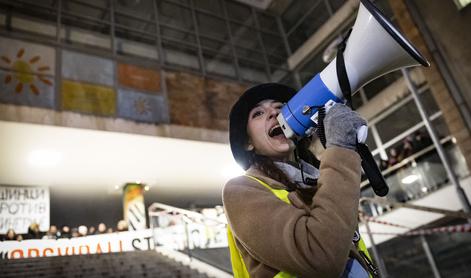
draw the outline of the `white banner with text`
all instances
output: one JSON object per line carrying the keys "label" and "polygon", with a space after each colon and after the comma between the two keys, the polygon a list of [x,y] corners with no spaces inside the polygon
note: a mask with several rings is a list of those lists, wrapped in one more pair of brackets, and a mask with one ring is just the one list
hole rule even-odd
{"label": "white banner with text", "polygon": [[28,232],[28,227],[33,223],[38,223],[41,231],[48,231],[50,223],[50,204],[49,189],[45,187],[14,186],[0,185],[0,234],[5,234],[10,227],[18,234],[24,234]]}
{"label": "white banner with text", "polygon": [[145,230],[124,232],[97,235],[93,235],[82,237],[66,239],[49,240],[51,239],[14,241],[6,241],[0,242],[0,255],[1,259],[17,259],[22,258],[45,257],[57,256],[80,255],[105,253],[120,252],[143,250],[149,250],[154,249],[154,244],[152,236],[152,232],[149,228]]}

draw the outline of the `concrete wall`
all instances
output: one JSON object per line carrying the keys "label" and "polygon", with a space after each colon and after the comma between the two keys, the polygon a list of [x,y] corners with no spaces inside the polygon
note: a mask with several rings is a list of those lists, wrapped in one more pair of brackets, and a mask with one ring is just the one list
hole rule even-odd
{"label": "concrete wall", "polygon": [[413,0],[423,20],[428,28],[433,39],[437,45],[439,51],[443,55],[450,70],[460,90],[462,96],[466,102],[468,108],[471,108],[471,74],[471,37],[470,33],[471,19],[471,6],[467,6],[459,12],[453,1],[447,1]]}
{"label": "concrete wall", "polygon": [[232,81],[221,80],[206,78],[196,74],[172,71],[162,71],[164,76],[169,115],[169,124],[157,124],[145,123],[114,117],[103,117],[69,111],[61,111],[57,109],[49,109],[4,103],[0,103],[0,120],[80,128],[121,132],[204,141],[223,143],[227,143],[228,117],[231,106],[244,91],[248,85]]}
{"label": "concrete wall", "polygon": [[228,130],[228,116],[233,103],[238,99],[247,86],[236,82],[222,81],[206,78],[187,73],[177,72],[169,72],[166,76],[170,115],[170,121],[172,124],[221,130]]}

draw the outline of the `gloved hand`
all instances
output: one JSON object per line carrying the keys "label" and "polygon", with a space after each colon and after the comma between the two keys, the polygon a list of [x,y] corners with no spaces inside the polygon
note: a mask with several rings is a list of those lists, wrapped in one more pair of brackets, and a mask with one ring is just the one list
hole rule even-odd
{"label": "gloved hand", "polygon": [[367,124],[366,120],[361,117],[357,112],[351,110],[350,108],[343,104],[337,103],[327,112],[324,121],[324,125],[326,140],[326,148],[337,146],[349,149],[355,150],[357,142],[357,130],[362,126]]}

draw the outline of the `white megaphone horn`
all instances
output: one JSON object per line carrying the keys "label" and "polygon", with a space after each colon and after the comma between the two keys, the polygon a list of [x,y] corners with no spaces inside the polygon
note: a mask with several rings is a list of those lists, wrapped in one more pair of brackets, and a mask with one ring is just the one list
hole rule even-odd
{"label": "white megaphone horn", "polygon": [[[369,0],[361,0],[357,17],[347,42],[346,48],[343,54],[345,67],[352,95],[371,81],[385,74],[401,68],[421,65],[429,67],[429,62],[419,52],[390,22]],[[327,110],[335,103],[341,103],[345,101],[339,82],[336,67],[337,57],[321,72],[312,79],[283,107],[278,119],[284,133],[287,138],[310,136],[317,125],[317,119],[318,115],[316,107],[325,106]],[[359,141],[363,143],[366,139],[366,126],[359,134]]]}

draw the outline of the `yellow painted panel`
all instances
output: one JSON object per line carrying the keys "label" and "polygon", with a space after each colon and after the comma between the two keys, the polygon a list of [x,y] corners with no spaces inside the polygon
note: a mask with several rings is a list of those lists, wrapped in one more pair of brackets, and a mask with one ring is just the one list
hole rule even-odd
{"label": "yellow painted panel", "polygon": [[63,80],[61,88],[62,102],[62,109],[85,113],[89,113],[98,115],[109,116],[115,115],[116,109],[116,93],[113,88],[105,86],[79,82],[67,80]]}

